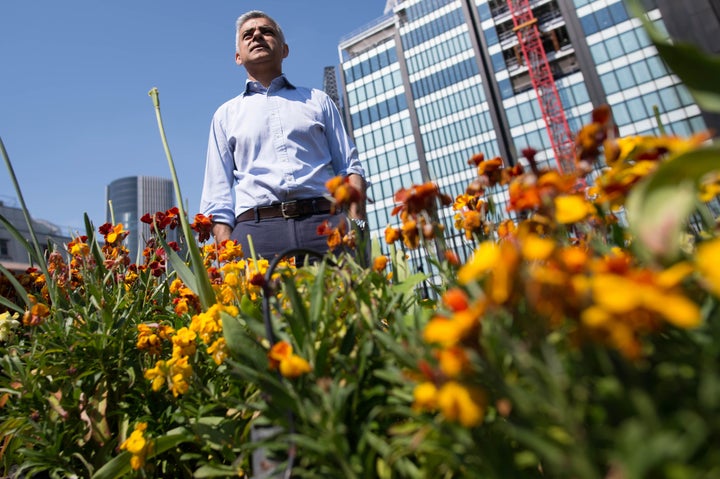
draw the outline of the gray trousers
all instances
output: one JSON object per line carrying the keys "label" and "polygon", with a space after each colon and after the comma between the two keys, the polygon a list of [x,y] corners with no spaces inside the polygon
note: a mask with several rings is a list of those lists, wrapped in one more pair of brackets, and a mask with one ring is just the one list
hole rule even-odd
{"label": "gray trousers", "polygon": [[230,238],[238,241],[241,245],[246,258],[252,256],[247,236],[251,236],[257,258],[271,260],[277,255],[290,248],[306,248],[317,251],[321,254],[328,252],[327,237],[318,235],[317,229],[325,220],[329,220],[333,228],[341,221],[345,221],[345,214],[332,215],[328,213],[287,219],[281,217],[265,219],[258,221],[253,220],[241,222],[236,224]]}

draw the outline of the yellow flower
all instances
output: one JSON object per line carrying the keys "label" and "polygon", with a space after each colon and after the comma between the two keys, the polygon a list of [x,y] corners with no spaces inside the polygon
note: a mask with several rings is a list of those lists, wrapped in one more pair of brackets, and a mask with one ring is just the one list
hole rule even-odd
{"label": "yellow flower", "polygon": [[306,360],[299,356],[293,354],[288,357],[281,360],[279,366],[279,370],[282,375],[287,378],[295,378],[303,374],[310,372],[312,368]]}
{"label": "yellow flower", "polygon": [[0,314],[0,341],[7,341],[12,335],[12,330],[16,328],[21,324],[17,320],[18,316],[17,312],[12,315],[8,312],[4,312]]}
{"label": "yellow flower", "polygon": [[565,224],[575,223],[584,219],[595,211],[591,203],[589,203],[582,195],[563,195],[555,198],[555,218],[558,223]]}
{"label": "yellow flower", "polygon": [[133,470],[138,470],[143,467],[148,453],[152,451],[152,441],[145,437],[145,433],[147,428],[147,424],[143,422],[136,423],[136,425],[134,430],[126,440],[121,444],[120,449],[125,450],[132,454],[130,463]]}
{"label": "yellow flower", "polygon": [[210,354],[216,364],[218,365],[222,364],[228,355],[227,350],[227,346],[226,341],[224,337],[219,337],[213,344],[208,347],[208,354]]}
{"label": "yellow flower", "polygon": [[485,241],[480,245],[471,258],[458,272],[458,279],[461,284],[466,284],[478,279],[483,274],[494,267],[501,259],[500,247],[494,241]]}
{"label": "yellow flower", "polygon": [[174,357],[167,361],[170,371],[170,377],[169,386],[172,392],[175,397],[186,393],[189,389],[189,381],[192,375],[192,366],[189,364],[187,356]]}
{"label": "yellow flower", "polygon": [[712,240],[701,243],[698,247],[695,259],[695,263],[696,267],[704,281],[707,289],[715,295],[720,297],[720,268],[717,267],[720,262],[720,237]]}
{"label": "yellow flower", "polygon": [[450,347],[440,351],[438,356],[440,369],[445,375],[451,378],[455,378],[466,368],[469,363],[467,355],[464,349],[460,347]]}
{"label": "yellow flower", "polygon": [[89,254],[90,250],[89,245],[85,244],[87,243],[83,243],[77,242],[79,243],[75,243],[71,246],[70,253],[71,255],[76,256],[85,256]]}
{"label": "yellow flower", "polygon": [[110,244],[115,243],[119,236],[123,234],[125,232],[123,228],[123,225],[124,224],[120,223],[113,227],[113,229],[107,234],[106,238],[106,242]]}
{"label": "yellow flower", "polygon": [[165,360],[159,360],[154,367],[145,371],[144,377],[152,382],[151,386],[153,391],[156,392],[160,390],[166,381],[167,366]]}
{"label": "yellow flower", "polygon": [[437,399],[438,407],[444,417],[451,421],[456,421],[466,427],[473,427],[478,425],[483,421],[485,410],[485,403],[484,396],[479,390],[472,390],[455,381],[449,381],[442,386],[438,392]]}
{"label": "yellow flower", "polygon": [[414,400],[413,407],[418,410],[434,410],[437,406],[437,395],[438,391],[435,385],[431,382],[424,382],[415,386],[413,393]]}
{"label": "yellow flower", "polygon": [[613,274],[598,274],[593,280],[593,297],[596,303],[604,309],[612,313],[620,314],[628,312],[639,307],[642,302],[641,296],[639,293],[639,285],[625,277]]}
{"label": "yellow flower", "polygon": [[196,342],[197,334],[186,327],[183,327],[176,332],[172,339],[173,345],[173,356],[190,356],[194,354],[196,350]]}
{"label": "yellow flower", "polygon": [[197,333],[205,344],[209,344],[212,340],[213,335],[222,332],[222,326],[220,318],[220,314],[225,308],[224,306],[217,304],[213,304],[206,312],[198,314],[192,317],[189,329],[194,332]]}
{"label": "yellow flower", "polygon": [[538,260],[542,261],[548,258],[555,248],[556,242],[553,240],[548,238],[544,238],[538,235],[533,234],[529,234],[523,238],[521,246],[521,251],[524,258],[529,261]]}

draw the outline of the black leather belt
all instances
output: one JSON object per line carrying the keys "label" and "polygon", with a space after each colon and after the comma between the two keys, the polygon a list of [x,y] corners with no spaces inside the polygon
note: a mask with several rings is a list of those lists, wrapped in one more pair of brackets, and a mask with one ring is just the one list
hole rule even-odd
{"label": "black leather belt", "polygon": [[333,203],[325,198],[319,197],[317,198],[296,200],[256,207],[246,211],[237,216],[236,222],[254,221],[258,222],[264,219],[277,218],[281,217],[287,219],[295,218],[303,216],[310,216],[316,214],[330,213]]}

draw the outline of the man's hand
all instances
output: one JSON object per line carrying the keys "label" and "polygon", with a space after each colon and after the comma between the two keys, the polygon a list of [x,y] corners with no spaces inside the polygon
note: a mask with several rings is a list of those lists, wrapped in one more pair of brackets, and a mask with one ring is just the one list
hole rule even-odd
{"label": "man's hand", "polygon": [[350,185],[361,192],[361,201],[351,203],[349,208],[348,215],[351,218],[355,219],[366,220],[366,183],[364,178],[357,174],[351,174],[347,177]]}
{"label": "man's hand", "polygon": [[229,239],[232,232],[232,228],[228,225],[223,223],[213,223],[212,233],[218,246],[224,241]]}

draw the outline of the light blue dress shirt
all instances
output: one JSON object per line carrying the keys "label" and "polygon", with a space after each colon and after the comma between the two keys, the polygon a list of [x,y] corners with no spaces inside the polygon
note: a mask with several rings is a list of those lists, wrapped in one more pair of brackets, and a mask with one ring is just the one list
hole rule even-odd
{"label": "light blue dress shirt", "polygon": [[364,174],[355,146],[345,131],[340,115],[333,101],[323,91],[293,86],[283,75],[273,80],[267,89],[257,82],[247,81],[244,92],[219,107],[213,117],[210,132],[200,210],[206,216],[212,214],[215,222],[225,223],[234,228],[236,216],[249,209],[278,202],[319,197],[327,193],[325,182],[336,175]]}

